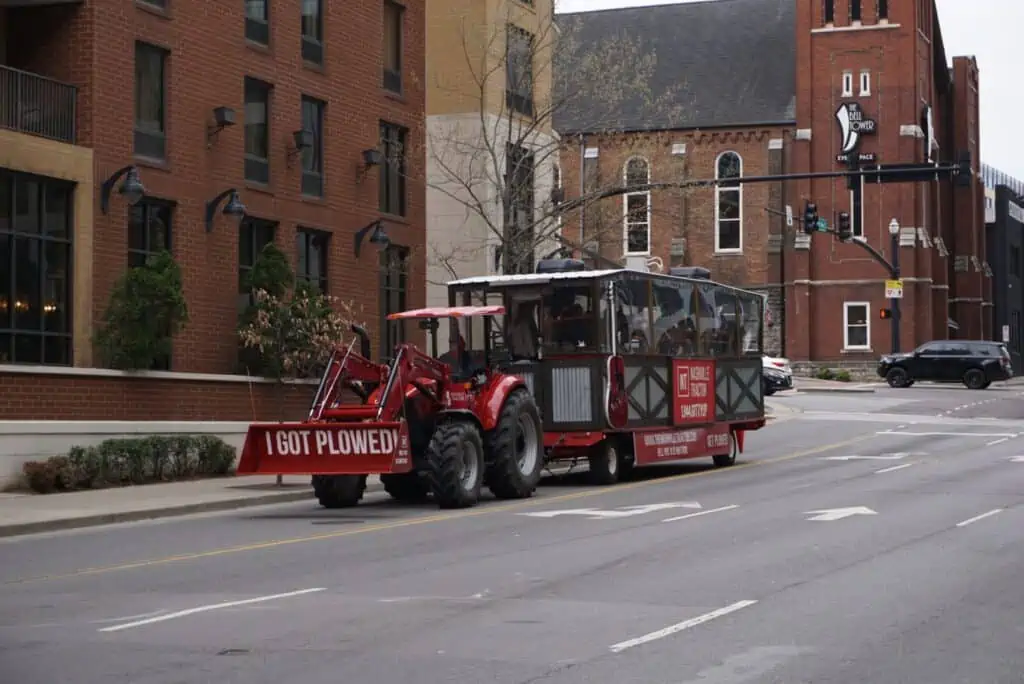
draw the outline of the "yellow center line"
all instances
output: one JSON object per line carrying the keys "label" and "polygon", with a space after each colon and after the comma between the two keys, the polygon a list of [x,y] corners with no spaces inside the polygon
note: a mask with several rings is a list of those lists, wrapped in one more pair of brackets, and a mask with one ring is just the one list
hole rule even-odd
{"label": "yellow center line", "polygon": [[654,486],[707,475],[726,473],[735,470],[775,464],[836,449],[874,438],[876,435],[865,435],[848,440],[825,445],[783,456],[741,463],[727,468],[717,468],[622,484],[611,487],[592,489],[550,497],[534,498],[501,505],[489,505],[475,508],[416,517],[328,533],[281,539],[216,549],[208,551],[176,555],[115,565],[80,569],[69,573],[37,576],[4,581],[3,586],[36,582],[60,580],[170,564],[292,545],[353,536],[388,530],[517,510],[538,505],[548,505],[579,499],[611,495],[624,491]]}

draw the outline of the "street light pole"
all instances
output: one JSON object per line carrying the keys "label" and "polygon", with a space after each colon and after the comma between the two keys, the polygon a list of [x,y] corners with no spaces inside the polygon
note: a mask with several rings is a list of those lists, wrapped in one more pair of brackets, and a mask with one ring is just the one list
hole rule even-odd
{"label": "street light pole", "polygon": [[[891,264],[890,275],[892,280],[899,281],[901,276],[899,254],[899,239],[900,225],[897,219],[893,218],[888,226],[891,239]],[[890,298],[890,308],[892,313],[891,326],[891,338],[892,354],[900,353],[900,340],[901,298]]]}

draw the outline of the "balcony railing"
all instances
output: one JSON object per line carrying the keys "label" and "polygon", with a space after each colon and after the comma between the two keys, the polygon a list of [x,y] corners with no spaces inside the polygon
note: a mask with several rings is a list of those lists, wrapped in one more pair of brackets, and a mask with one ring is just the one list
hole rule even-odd
{"label": "balcony railing", "polygon": [[0,127],[72,144],[76,143],[76,116],[77,90],[74,86],[56,81],[39,75],[0,65]]}

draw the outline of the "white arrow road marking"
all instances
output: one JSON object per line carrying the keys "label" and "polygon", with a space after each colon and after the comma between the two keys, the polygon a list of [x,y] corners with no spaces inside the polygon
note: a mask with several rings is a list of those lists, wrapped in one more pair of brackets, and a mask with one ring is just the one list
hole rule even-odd
{"label": "white arrow road marking", "polygon": [[1015,456],[1017,457],[1013,457],[1009,460],[1012,462],[1020,463],[1024,463],[1024,456]]}
{"label": "white arrow road marking", "polygon": [[985,513],[968,519],[956,524],[956,527],[963,527],[995,515],[1003,511],[1005,509],[1000,508],[994,509]]}
{"label": "white arrow road marking", "polygon": [[684,508],[685,509],[699,509],[703,507],[697,502],[678,502],[676,503],[665,503],[620,507],[614,510],[604,510],[591,508],[571,509],[521,513],[517,515],[542,518],[551,518],[568,515],[583,516],[593,520],[604,519],[612,519],[630,517],[663,510]]}
{"label": "white arrow road marking", "polygon": [[915,465],[915,463],[900,464],[902,465],[893,466],[885,468],[875,471],[875,474],[881,474],[898,471]]}
{"label": "white arrow road marking", "polygon": [[996,439],[986,443],[986,446],[992,446],[1008,441],[1009,437],[1004,437],[1002,438]]}
{"label": "white arrow road marking", "polygon": [[98,629],[99,632],[114,632],[124,630],[210,611],[260,603],[275,600],[293,597],[306,594],[325,591],[327,588],[311,588],[296,591],[241,600],[206,605],[122,624]]}
{"label": "white arrow road marking", "polygon": [[806,520],[810,521],[835,521],[857,515],[877,515],[877,513],[871,509],[863,506],[852,507],[832,509],[825,509],[805,512],[804,515],[814,515]]}
{"label": "white arrow road marking", "polygon": [[739,507],[738,505],[730,505],[714,509],[710,509],[675,517],[669,518],[662,521],[663,522],[673,522],[696,517],[719,512],[735,509]]}
{"label": "white arrow road marking", "polygon": [[821,460],[836,461],[867,460],[899,460],[911,455],[910,453],[893,453],[895,454],[875,455],[850,455],[838,456],[822,457]]}
{"label": "white arrow road marking", "polygon": [[685,630],[756,604],[757,600],[743,600],[722,608],[704,614],[688,620],[674,624],[664,628],[627,641],[620,642],[609,647],[611,652],[618,653],[633,647],[664,638]]}

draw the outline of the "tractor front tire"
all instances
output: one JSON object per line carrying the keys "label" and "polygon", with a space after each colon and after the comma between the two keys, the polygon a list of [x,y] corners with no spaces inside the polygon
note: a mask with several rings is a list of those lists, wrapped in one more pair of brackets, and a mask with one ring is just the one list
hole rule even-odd
{"label": "tractor front tire", "polygon": [[380,479],[386,492],[397,501],[413,503],[425,502],[429,496],[430,488],[426,481],[416,472],[399,474],[381,474]]}
{"label": "tractor front tire", "polygon": [[517,389],[510,394],[500,414],[497,426],[490,436],[488,454],[490,459],[485,475],[485,482],[492,493],[499,499],[520,499],[532,496],[540,481],[544,465],[543,434],[539,410],[533,397],[526,389]]}
{"label": "tractor front tire", "polygon": [[367,475],[313,475],[312,482],[315,496],[323,507],[330,509],[348,508],[356,506],[362,498],[365,491]]}
{"label": "tractor front tire", "polygon": [[431,491],[439,507],[443,509],[466,508],[473,506],[478,502],[482,486],[485,463],[483,441],[476,426],[468,422],[455,421],[441,424],[436,428],[427,451],[428,464],[427,476]]}

